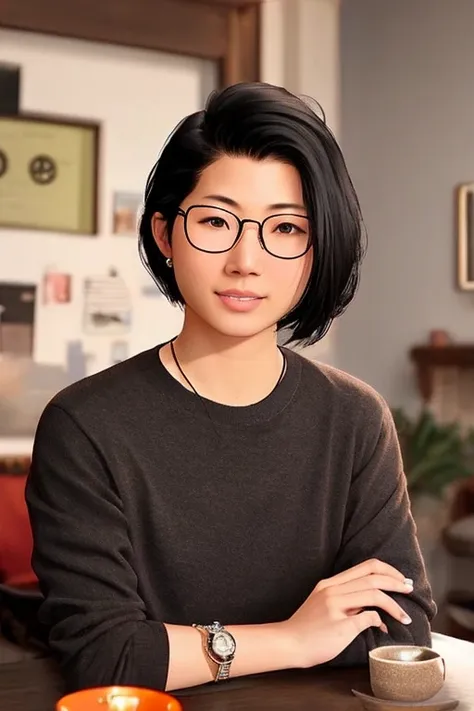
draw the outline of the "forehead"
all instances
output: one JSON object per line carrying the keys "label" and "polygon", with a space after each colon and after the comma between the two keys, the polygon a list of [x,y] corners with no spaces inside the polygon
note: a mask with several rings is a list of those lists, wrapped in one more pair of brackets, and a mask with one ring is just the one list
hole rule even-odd
{"label": "forehead", "polygon": [[215,194],[224,195],[243,206],[264,206],[276,203],[303,203],[301,180],[298,171],[291,165],[273,158],[258,160],[252,158],[239,156],[222,156],[204,170],[195,189],[191,195],[197,197],[202,197]]}

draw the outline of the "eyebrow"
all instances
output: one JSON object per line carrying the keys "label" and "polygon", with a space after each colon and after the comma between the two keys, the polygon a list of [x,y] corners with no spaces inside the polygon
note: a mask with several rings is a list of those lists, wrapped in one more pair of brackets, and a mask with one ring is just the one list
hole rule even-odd
{"label": "eyebrow", "polygon": [[[288,203],[283,202],[279,203],[275,203],[268,206],[268,210],[280,210],[293,209],[301,211],[306,211],[306,208],[302,205],[298,203]],[[242,208],[236,201],[229,197],[222,195],[213,194],[205,196],[204,199],[214,200],[235,208]]]}

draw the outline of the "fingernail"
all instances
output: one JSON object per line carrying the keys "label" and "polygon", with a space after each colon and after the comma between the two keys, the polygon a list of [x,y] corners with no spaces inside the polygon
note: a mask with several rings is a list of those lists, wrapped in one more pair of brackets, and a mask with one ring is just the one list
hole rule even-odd
{"label": "fingernail", "polygon": [[380,628],[385,634],[388,634],[388,630],[387,626],[383,623]]}
{"label": "fingernail", "polygon": [[407,615],[406,614],[401,618],[401,622],[406,625],[410,624],[412,623],[412,619]]}
{"label": "fingernail", "polygon": [[408,578],[405,578],[404,583],[405,586],[411,588],[413,588],[413,580]]}

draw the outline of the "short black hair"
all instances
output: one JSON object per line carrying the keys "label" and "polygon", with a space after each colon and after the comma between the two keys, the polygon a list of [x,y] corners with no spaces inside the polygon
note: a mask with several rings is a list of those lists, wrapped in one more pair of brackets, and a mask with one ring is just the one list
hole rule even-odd
{"label": "short black hair", "polygon": [[301,178],[305,205],[307,209],[314,252],[312,271],[301,299],[276,326],[288,333],[288,341],[307,345],[315,343],[325,335],[333,320],[343,312],[353,298],[359,282],[360,265],[365,249],[363,224],[359,203],[341,151],[325,120],[306,101],[277,86],[259,82],[237,84],[211,94],[204,109],[188,116],[178,125],[167,141],[147,180],[143,212],[139,229],[139,245],[142,261],[163,293],[172,304],[184,304],[173,270],[168,268],[152,234],[152,216],[159,211],[166,221],[170,239],[177,211],[183,201],[195,187],[203,170],[222,155],[245,156],[259,160],[271,157],[287,162],[296,168]]}

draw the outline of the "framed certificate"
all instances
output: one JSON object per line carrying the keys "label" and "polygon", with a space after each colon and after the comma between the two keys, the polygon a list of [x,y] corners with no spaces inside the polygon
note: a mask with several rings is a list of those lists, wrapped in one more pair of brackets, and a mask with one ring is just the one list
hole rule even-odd
{"label": "framed certificate", "polygon": [[458,286],[461,290],[468,291],[474,291],[474,183],[467,183],[459,186],[457,192],[457,276]]}
{"label": "framed certificate", "polygon": [[99,124],[24,113],[16,116],[0,115],[0,227],[93,235],[97,234],[98,178],[98,160]]}

